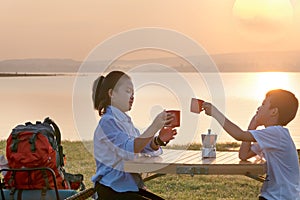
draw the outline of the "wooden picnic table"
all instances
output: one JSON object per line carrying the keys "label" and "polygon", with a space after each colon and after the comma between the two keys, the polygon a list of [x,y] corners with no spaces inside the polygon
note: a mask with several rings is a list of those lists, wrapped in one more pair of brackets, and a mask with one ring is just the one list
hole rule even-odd
{"label": "wooden picnic table", "polygon": [[[163,149],[164,153],[158,157],[153,157],[142,155],[131,161],[125,161],[124,166],[124,170],[128,172],[148,174],[151,174],[143,180],[146,181],[159,176],[167,174],[179,174],[200,175],[245,175],[260,181],[264,180],[259,176],[264,174],[266,168],[265,161],[256,158],[252,158],[247,161],[241,161],[238,157],[238,152],[217,152],[216,158],[209,158],[201,159],[202,151],[184,150]],[[95,192],[95,188],[90,188],[83,191],[68,198],[68,200],[89,198]]]}
{"label": "wooden picnic table", "polygon": [[141,173],[168,174],[190,174],[191,176],[196,175],[245,175],[258,180],[262,181],[261,175],[265,174],[266,170],[266,164],[265,160],[258,159],[256,156],[246,161],[241,161],[238,157],[238,152],[231,152],[227,151],[225,152],[217,151],[216,158],[202,158],[201,151],[189,150],[183,150],[163,149],[164,153],[158,157],[154,157],[146,156],[142,155],[135,159],[131,161],[126,161],[124,164],[124,170],[128,172]]}

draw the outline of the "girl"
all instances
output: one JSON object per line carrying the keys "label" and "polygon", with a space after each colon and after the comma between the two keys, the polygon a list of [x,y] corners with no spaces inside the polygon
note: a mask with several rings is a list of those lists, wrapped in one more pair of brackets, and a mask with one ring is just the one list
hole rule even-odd
{"label": "girl", "polygon": [[[95,80],[93,87],[93,99],[94,107],[99,113],[101,119],[94,133],[94,154],[97,168],[95,174],[92,179],[96,186],[99,199],[163,199],[146,190],[140,175],[136,173],[128,173],[123,171],[124,160],[134,159],[134,153],[146,153],[155,157],[163,152],[159,145],[164,145],[174,138],[177,133],[175,129],[163,129],[164,125],[168,124],[173,120],[173,116],[164,111],[157,115],[151,125],[147,128],[143,134],[140,134],[133,124],[130,117],[125,113],[132,108],[134,97],[134,89],[133,84],[129,76],[123,72],[119,71],[112,71],[106,77],[102,76]],[[158,136],[154,137],[155,133],[161,130]]]}

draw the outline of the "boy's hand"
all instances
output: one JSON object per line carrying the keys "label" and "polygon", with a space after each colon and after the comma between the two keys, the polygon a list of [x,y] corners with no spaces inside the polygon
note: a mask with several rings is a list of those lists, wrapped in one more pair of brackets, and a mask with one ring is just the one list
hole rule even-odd
{"label": "boy's hand", "polygon": [[258,114],[255,114],[252,118],[249,124],[248,129],[249,130],[256,130],[257,127],[261,125],[260,124],[259,125],[256,119],[256,115]]}
{"label": "boy's hand", "polygon": [[205,114],[211,116],[212,116],[212,110],[215,108],[211,103],[205,102],[202,104],[202,108],[205,110]]}

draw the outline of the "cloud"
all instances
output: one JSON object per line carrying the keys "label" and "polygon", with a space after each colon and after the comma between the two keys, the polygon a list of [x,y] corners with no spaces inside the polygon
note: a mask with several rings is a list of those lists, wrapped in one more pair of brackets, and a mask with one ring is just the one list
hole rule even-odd
{"label": "cloud", "polygon": [[289,27],[293,20],[293,7],[290,1],[286,0],[275,1],[263,0],[236,0],[232,11],[235,18],[239,26],[246,29],[248,31],[267,33],[278,31],[280,32]]}

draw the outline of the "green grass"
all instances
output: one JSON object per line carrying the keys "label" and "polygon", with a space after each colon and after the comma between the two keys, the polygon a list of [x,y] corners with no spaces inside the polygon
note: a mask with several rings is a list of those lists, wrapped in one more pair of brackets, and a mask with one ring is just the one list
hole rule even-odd
{"label": "green grass", "polygon": [[224,176],[210,175],[196,176],[192,177],[188,175],[167,175],[147,182],[147,185],[150,190],[156,193],[167,199],[206,199],[204,200],[211,199],[257,199],[261,185],[261,183],[257,181],[252,180],[244,176]]}
{"label": "green grass", "polygon": [[[181,200],[186,199],[200,200],[203,199],[207,200],[222,199],[228,200],[237,199],[256,199],[262,184],[245,176],[205,175],[191,177],[190,175],[167,175],[145,182],[148,189],[161,196],[167,199]],[[92,154],[92,142],[77,142],[63,141],[64,154],[66,155],[66,163],[65,168],[68,173],[80,173],[84,175],[84,182],[87,188],[92,187],[92,183],[90,180],[95,171],[95,163]],[[220,150],[230,150],[235,149],[240,145],[237,143],[227,143],[223,144],[218,144],[217,149]],[[172,146],[172,148],[198,150],[202,147],[198,144],[194,144],[189,146]],[[5,155],[5,141],[0,141],[0,153]]]}

